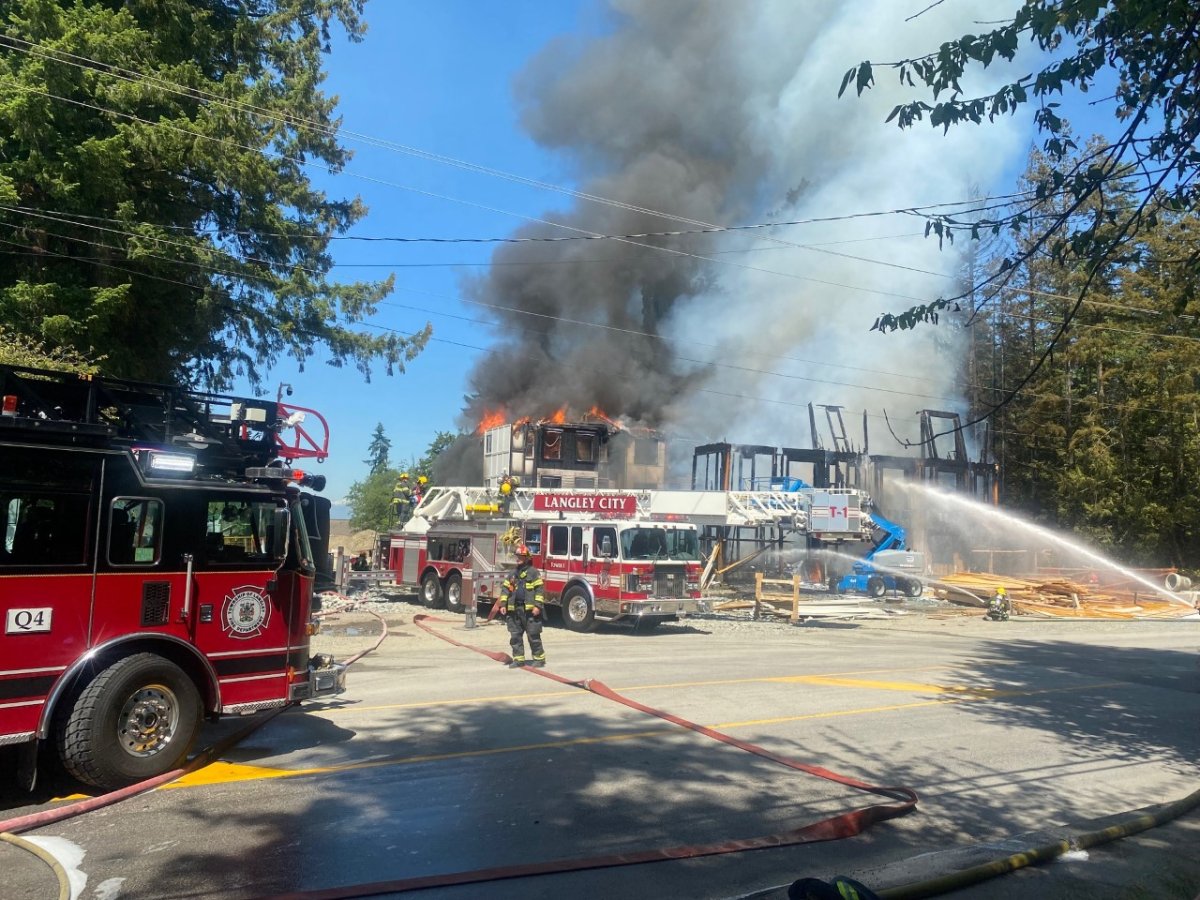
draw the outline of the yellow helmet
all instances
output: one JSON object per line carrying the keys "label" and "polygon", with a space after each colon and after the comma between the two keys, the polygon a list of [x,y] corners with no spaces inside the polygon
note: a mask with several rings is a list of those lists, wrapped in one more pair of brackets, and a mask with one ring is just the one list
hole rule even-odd
{"label": "yellow helmet", "polygon": [[1006,596],[1006,589],[1003,587],[998,587],[996,591],[997,595],[1002,596]]}
{"label": "yellow helmet", "polygon": [[420,475],[417,480],[419,484],[423,485],[427,484],[428,480],[425,475]]}
{"label": "yellow helmet", "polygon": [[407,472],[402,472],[399,476],[400,480],[408,480],[409,476]]}
{"label": "yellow helmet", "polygon": [[511,494],[512,489],[512,485],[510,481],[506,480],[500,484],[500,492],[505,495]]}

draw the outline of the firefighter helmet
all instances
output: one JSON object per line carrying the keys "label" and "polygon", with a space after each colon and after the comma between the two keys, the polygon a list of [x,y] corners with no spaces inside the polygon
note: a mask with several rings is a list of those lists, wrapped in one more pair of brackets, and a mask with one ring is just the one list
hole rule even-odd
{"label": "firefighter helmet", "polygon": [[420,485],[424,485],[428,483],[428,478],[424,475],[419,475],[417,480]]}
{"label": "firefighter helmet", "polygon": [[518,559],[532,559],[532,554],[528,546],[523,543],[516,548],[515,554]]}
{"label": "firefighter helmet", "polygon": [[1003,587],[998,587],[995,593],[999,596],[1006,596],[1006,589]]}
{"label": "firefighter helmet", "polygon": [[408,472],[403,472],[399,474],[399,479],[406,482],[409,478]]}

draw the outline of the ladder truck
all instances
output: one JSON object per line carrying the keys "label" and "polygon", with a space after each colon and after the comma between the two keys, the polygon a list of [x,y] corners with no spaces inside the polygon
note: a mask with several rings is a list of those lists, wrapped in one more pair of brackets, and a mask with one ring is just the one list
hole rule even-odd
{"label": "ladder truck", "polygon": [[390,537],[385,573],[348,573],[349,582],[387,580],[416,590],[424,606],[458,612],[495,603],[501,579],[515,563],[514,548],[526,544],[543,576],[548,604],[560,607],[567,628],[590,632],[600,621],[629,621],[647,629],[698,610],[705,567],[699,529],[775,528],[779,533],[820,528],[823,536],[862,540],[864,536],[858,492],[690,491],[522,488],[503,481],[499,487],[436,487],[430,490],[405,526]]}
{"label": "ladder truck", "polygon": [[341,692],[346,668],[310,652],[315,577],[326,562],[330,502],[302,488],[323,489],[325,478],[291,466],[296,459],[325,459],[329,429],[318,412],[277,402],[200,393],[181,388],[0,365],[0,611],[5,623],[0,667],[0,745],[19,746],[18,780],[32,788],[40,744],[50,745],[70,775],[98,788],[111,789],[173,770],[186,758],[204,717],[249,713]]}
{"label": "ladder truck", "polygon": [[513,488],[506,485],[496,489],[477,487],[434,487],[427,493],[402,531],[391,534],[386,578],[400,585],[416,588],[424,606],[462,612],[468,607],[490,608],[499,597],[501,581],[516,564],[515,549],[524,543],[543,577],[547,605],[560,607],[565,627],[580,632],[592,631],[603,621],[626,621],[647,629],[697,611],[702,563],[696,525],[649,515],[647,492]]}

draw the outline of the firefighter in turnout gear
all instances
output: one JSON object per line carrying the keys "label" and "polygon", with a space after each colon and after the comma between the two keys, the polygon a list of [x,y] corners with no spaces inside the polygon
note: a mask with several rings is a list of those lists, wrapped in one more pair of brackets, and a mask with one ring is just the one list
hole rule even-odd
{"label": "firefighter in turnout gear", "polygon": [[994,597],[990,600],[985,617],[990,620],[995,621],[1006,621],[1010,618],[1011,606],[1005,588],[999,587],[996,591]]}
{"label": "firefighter in turnout gear", "polygon": [[415,507],[413,493],[407,472],[401,472],[394,486],[392,504],[398,523],[402,525],[411,517],[412,512]]}
{"label": "firefighter in turnout gear", "polygon": [[545,666],[545,653],[541,638],[544,615],[544,593],[542,576],[532,564],[532,557],[529,548],[522,544],[516,550],[518,563],[516,568],[503,583],[499,603],[499,612],[505,619],[509,634],[512,651],[512,662],[508,665],[513,668],[525,666],[528,662],[525,653],[525,635],[528,635],[531,657],[527,664],[539,668]]}

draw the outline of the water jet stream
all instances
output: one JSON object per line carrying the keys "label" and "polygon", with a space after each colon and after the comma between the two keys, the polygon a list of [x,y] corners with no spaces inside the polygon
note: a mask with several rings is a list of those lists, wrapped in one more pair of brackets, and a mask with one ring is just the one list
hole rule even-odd
{"label": "water jet stream", "polygon": [[1150,591],[1175,603],[1194,608],[1192,603],[1143,576],[1083,545],[1064,537],[1058,533],[1013,514],[964,496],[916,482],[896,481],[888,485],[912,493],[916,493],[932,503],[976,516],[978,521],[988,522],[1023,532],[1058,545],[1099,566],[1121,574],[1130,580],[1144,586]]}

